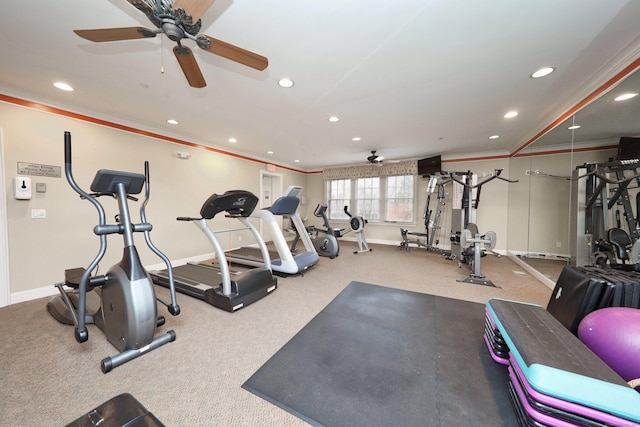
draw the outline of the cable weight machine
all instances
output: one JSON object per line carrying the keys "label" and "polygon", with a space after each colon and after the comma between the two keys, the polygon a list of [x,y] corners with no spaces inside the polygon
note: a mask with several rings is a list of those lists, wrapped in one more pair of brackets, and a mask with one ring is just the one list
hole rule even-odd
{"label": "cable weight machine", "polygon": [[[437,231],[443,228],[439,225],[447,194],[445,186],[453,181],[447,175],[433,174],[429,176],[429,181],[427,189],[427,197],[423,214],[425,233],[413,232],[403,228],[400,229],[402,240],[397,248],[404,249],[409,253],[411,244],[416,245],[416,247],[423,247],[431,251],[443,252],[436,246],[440,243],[436,238]],[[437,196],[435,214],[431,208],[431,195],[437,192]]]}
{"label": "cable weight machine", "polygon": [[494,174],[478,183],[477,175],[469,171],[463,173],[459,172],[450,172],[448,177],[458,185],[454,185],[454,204],[461,207],[452,209],[451,253],[448,259],[458,259],[458,266],[462,267],[463,262],[469,266],[470,274],[467,278],[457,281],[490,286],[495,286],[491,281],[486,279],[480,270],[480,259],[488,251],[499,257],[498,253],[493,251],[496,245],[497,237],[495,231],[489,231],[484,234],[479,233],[476,223],[476,215],[480,200],[481,187],[489,182],[498,179],[510,183],[517,183],[517,180],[511,180],[501,177],[502,169],[495,169]]}

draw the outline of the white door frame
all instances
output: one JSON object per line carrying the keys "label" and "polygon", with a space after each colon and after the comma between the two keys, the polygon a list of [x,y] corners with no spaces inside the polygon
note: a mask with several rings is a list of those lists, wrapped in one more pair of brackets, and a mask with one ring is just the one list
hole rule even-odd
{"label": "white door frame", "polygon": [[[271,172],[264,170],[260,170],[260,204],[259,208],[263,208],[271,206],[275,200],[282,196],[282,174]],[[271,199],[269,203],[264,202],[265,189],[263,184],[265,176],[266,177],[276,178],[275,186],[272,185],[272,194],[269,195]],[[263,221],[260,221],[259,227],[260,233],[263,238],[263,240],[267,241],[271,240],[271,236],[265,236],[265,233],[269,233],[267,229],[263,227]],[[281,217],[277,217],[280,219],[280,227],[282,230],[282,222]]]}
{"label": "white door frame", "polygon": [[6,170],[2,127],[0,130],[0,308],[10,304],[10,285],[9,262],[8,239],[8,225],[6,184],[5,175]]}

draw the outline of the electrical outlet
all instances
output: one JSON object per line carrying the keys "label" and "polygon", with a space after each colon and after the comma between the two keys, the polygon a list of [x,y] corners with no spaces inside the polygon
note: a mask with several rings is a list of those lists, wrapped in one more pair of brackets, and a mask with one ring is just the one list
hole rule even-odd
{"label": "electrical outlet", "polygon": [[241,242],[242,240],[242,236],[238,236],[238,241]]}
{"label": "electrical outlet", "polygon": [[562,246],[562,243],[559,241],[556,242],[556,247],[559,248],[563,247]]}
{"label": "electrical outlet", "polygon": [[44,209],[32,209],[31,214],[31,218],[34,219],[42,219],[46,218],[46,210]]}
{"label": "electrical outlet", "polygon": [[530,170],[526,170],[525,173],[527,176],[531,175],[531,171]]}

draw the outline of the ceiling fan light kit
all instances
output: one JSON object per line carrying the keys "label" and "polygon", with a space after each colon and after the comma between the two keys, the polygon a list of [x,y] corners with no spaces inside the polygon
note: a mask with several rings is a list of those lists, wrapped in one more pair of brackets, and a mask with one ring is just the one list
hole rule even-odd
{"label": "ceiling fan light kit", "polygon": [[201,17],[209,8],[215,0],[128,0],[129,3],[144,13],[158,30],[152,30],[142,27],[106,28],[102,29],[74,30],[77,35],[92,42],[104,42],[128,40],[146,38],[152,38],[161,32],[178,45],[173,48],[174,54],[190,86],[197,88],[205,87],[206,83],[195,57],[189,47],[182,45],[181,40],[188,39],[195,41],[198,47],[203,50],[255,69],[261,71],[267,68],[269,62],[266,57],[214,38],[205,34],[198,34],[201,28]]}

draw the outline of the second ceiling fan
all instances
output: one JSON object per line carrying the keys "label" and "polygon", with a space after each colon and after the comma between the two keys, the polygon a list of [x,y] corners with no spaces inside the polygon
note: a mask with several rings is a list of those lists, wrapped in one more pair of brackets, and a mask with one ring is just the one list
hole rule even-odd
{"label": "second ceiling fan", "polygon": [[268,58],[204,34],[199,34],[201,27],[201,17],[211,6],[216,0],[126,0],[131,4],[144,13],[158,29],[152,30],[142,27],[130,27],[78,30],[73,31],[79,36],[92,42],[104,42],[156,37],[157,34],[164,34],[171,40],[178,44],[172,49],[190,86],[197,88],[205,87],[206,83],[196,60],[190,48],[182,44],[180,40],[187,39],[194,40],[201,49],[258,70],[264,70],[268,65]]}
{"label": "second ceiling fan", "polygon": [[374,149],[372,152],[371,150],[371,154],[368,158],[367,156],[367,161],[372,164],[381,165],[385,157],[384,156],[376,155],[376,151]]}

